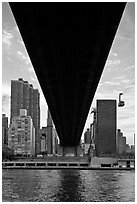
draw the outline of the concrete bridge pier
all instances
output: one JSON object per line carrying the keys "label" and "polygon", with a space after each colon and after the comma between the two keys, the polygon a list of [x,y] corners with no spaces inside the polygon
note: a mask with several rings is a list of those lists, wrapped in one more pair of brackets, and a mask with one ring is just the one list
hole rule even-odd
{"label": "concrete bridge pier", "polygon": [[77,147],[63,147],[63,156],[74,156],[72,155],[77,156]]}
{"label": "concrete bridge pier", "polygon": [[64,147],[60,146],[59,149],[59,153],[57,154],[64,156],[74,156],[74,157],[83,155],[83,153],[82,148],[78,145],[79,146],[71,147]]}

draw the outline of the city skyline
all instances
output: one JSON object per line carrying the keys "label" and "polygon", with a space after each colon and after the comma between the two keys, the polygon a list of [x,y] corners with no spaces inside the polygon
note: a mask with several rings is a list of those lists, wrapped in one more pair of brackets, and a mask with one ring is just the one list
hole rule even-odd
{"label": "city skyline", "polygon": [[[117,128],[121,129],[124,134],[127,138],[127,142],[130,144],[133,144],[134,125],[134,105],[135,107],[134,98],[134,86],[135,80],[134,75],[135,75],[134,71],[135,67],[134,58],[134,44],[135,46],[134,37],[135,32],[134,29],[134,3],[128,3],[125,10],[118,30],[114,41],[107,60],[104,70],[93,101],[91,107],[96,107],[96,99],[114,99],[118,100],[118,95],[121,91],[125,94],[121,97],[125,102],[125,106],[121,108],[117,108],[118,116],[118,123]],[[10,88],[11,84],[11,80],[17,80],[18,78],[22,78],[33,84],[35,88],[39,89],[40,95],[41,121],[41,127],[46,126],[47,112],[47,105],[41,89],[36,76],[33,68],[31,62],[27,53],[18,29],[12,14],[9,7],[8,3],[3,3],[3,14],[2,37],[2,55],[2,64],[3,68],[2,77],[2,113],[5,113],[9,118],[10,114],[10,95],[11,93]],[[90,109],[85,127],[83,133],[89,126],[92,122],[92,116],[90,115],[91,109]]]}

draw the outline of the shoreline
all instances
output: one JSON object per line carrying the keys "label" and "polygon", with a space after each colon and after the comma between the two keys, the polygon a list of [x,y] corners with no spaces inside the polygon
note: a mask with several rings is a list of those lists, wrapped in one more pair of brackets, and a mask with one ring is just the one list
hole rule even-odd
{"label": "shoreline", "polygon": [[71,169],[76,170],[130,170],[128,171],[133,170],[135,171],[135,168],[131,167],[105,167],[107,168],[103,167],[2,167],[2,169],[12,169],[16,170],[15,169],[34,170],[57,170],[68,169],[66,170],[70,169],[73,170]]}

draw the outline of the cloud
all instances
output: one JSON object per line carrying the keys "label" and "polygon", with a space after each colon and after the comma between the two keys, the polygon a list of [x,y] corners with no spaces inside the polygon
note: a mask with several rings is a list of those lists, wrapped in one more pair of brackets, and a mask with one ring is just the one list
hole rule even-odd
{"label": "cloud", "polygon": [[31,62],[29,57],[24,55],[25,54],[20,51],[17,51],[17,56],[18,54],[19,58],[24,60],[27,65],[31,63]]}
{"label": "cloud", "polygon": [[115,57],[119,56],[118,55],[118,54],[114,52],[113,53],[111,49],[109,54]]}
{"label": "cloud", "polygon": [[5,113],[9,118],[9,114],[10,110],[9,111],[10,107],[10,100],[11,88],[9,84],[8,83],[4,83],[3,85],[2,83],[2,112]]}
{"label": "cloud", "polygon": [[35,74],[34,68],[32,66],[28,68],[29,73],[30,72],[34,72]]}
{"label": "cloud", "polygon": [[130,70],[135,69],[135,65],[131,65],[125,68],[126,70]]}
{"label": "cloud", "polygon": [[20,51],[17,51],[17,54],[23,59],[25,59],[26,58],[24,54]]}
{"label": "cloud", "polygon": [[129,85],[125,86],[125,88],[126,92],[130,91],[131,94],[131,91],[135,92],[135,86],[131,84],[132,85]]}
{"label": "cloud", "polygon": [[18,26],[17,25],[14,27],[14,31],[18,33],[20,33]]}
{"label": "cloud", "polygon": [[119,65],[120,64],[120,60],[118,59],[113,60],[109,59],[106,61],[106,66]]}
{"label": "cloud", "polygon": [[22,45],[25,46],[24,41],[22,40],[17,39],[17,42]]}
{"label": "cloud", "polygon": [[124,79],[120,81],[123,83],[129,83],[131,81],[127,79]]}
{"label": "cloud", "polygon": [[2,95],[2,111],[6,111],[6,110],[9,105],[10,100],[10,96],[8,95]]}
{"label": "cloud", "polygon": [[121,120],[119,117],[119,125],[120,125],[122,129],[127,130],[130,128],[131,130],[132,128],[134,132],[135,124],[134,126],[135,122],[135,118],[136,117],[132,116],[130,117],[121,118]]}
{"label": "cloud", "polygon": [[2,95],[5,95],[10,96],[11,92],[11,88],[10,84],[6,83],[3,83],[2,86]]}
{"label": "cloud", "polygon": [[125,34],[122,34],[118,33],[115,38],[118,40],[122,41],[126,41],[124,40],[128,41],[132,41],[132,38],[130,38],[123,35]]}
{"label": "cloud", "polygon": [[37,81],[37,79],[33,77],[31,77],[29,78],[33,81]]}
{"label": "cloud", "polygon": [[11,88],[10,84],[6,83],[3,83],[2,86],[2,112],[5,113],[9,118],[10,116],[10,102]]}
{"label": "cloud", "polygon": [[12,30],[13,35],[17,43],[19,43],[21,45],[25,46],[20,33],[18,26],[16,25]]}
{"label": "cloud", "polygon": [[8,61],[13,62],[13,58],[9,56],[5,56],[5,57],[7,60]]}
{"label": "cloud", "polygon": [[9,119],[10,115],[10,96],[8,95],[2,95],[2,113],[6,114],[6,115]]}
{"label": "cloud", "polygon": [[118,54],[116,53],[112,53],[113,56],[118,56]]}
{"label": "cloud", "polygon": [[109,81],[111,82],[107,81],[103,83],[111,86],[119,86],[122,85],[118,82],[117,82]]}
{"label": "cloud", "polygon": [[98,86],[99,87],[103,86],[105,84],[103,83],[99,83]]}
{"label": "cloud", "polygon": [[125,76],[123,75],[115,77],[114,76],[113,80],[121,80],[125,79]]}
{"label": "cloud", "polygon": [[2,33],[2,42],[4,46],[4,48],[9,49],[11,46],[11,41],[13,38],[13,34],[12,33],[5,30],[3,30]]}
{"label": "cloud", "polygon": [[131,83],[133,83],[133,80],[127,79],[126,77],[128,76],[122,75],[120,76],[114,77],[111,81],[107,81],[103,82],[103,85],[108,84],[106,85],[115,86],[123,86],[124,91],[126,88],[133,88],[133,84],[131,87]]}
{"label": "cloud", "polygon": [[121,31],[118,36],[119,39],[121,40],[130,41],[134,40],[135,30],[135,4],[130,2],[128,3],[127,4],[125,10],[123,14],[122,21],[121,19],[120,28],[122,29],[118,29]]}

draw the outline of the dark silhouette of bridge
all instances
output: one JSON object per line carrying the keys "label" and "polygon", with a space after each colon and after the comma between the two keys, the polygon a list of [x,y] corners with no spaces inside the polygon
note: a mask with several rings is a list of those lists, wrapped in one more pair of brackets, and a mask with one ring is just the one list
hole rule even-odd
{"label": "dark silhouette of bridge", "polygon": [[98,84],[105,64],[113,41],[123,12],[125,7],[126,3],[116,2],[103,3],[95,2],[78,2],[65,2],[35,3],[15,2],[10,4],[14,16],[21,34],[35,71],[44,94],[52,116],[57,132],[59,136],[61,145],[64,147],[74,147],[78,146],[90,107]]}

